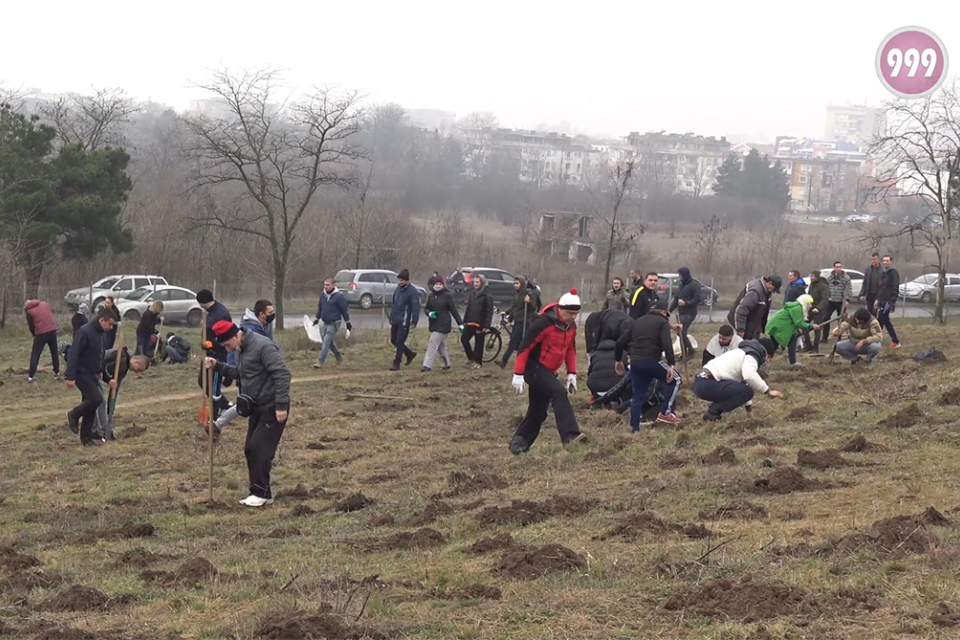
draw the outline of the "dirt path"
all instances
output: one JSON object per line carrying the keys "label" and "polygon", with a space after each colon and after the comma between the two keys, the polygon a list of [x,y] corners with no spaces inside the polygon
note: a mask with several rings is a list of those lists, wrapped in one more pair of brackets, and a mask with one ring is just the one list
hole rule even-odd
{"label": "dirt path", "polygon": [[[131,400],[138,408],[163,403],[195,399],[200,400],[201,393],[199,388],[189,393],[184,393],[164,395]],[[354,372],[356,373],[329,374],[314,376],[292,378],[291,383],[295,384],[328,380],[335,380],[382,375],[386,376],[387,372]],[[56,409],[49,409],[24,415],[23,419],[27,421],[40,420],[47,418],[62,418],[66,409],[61,407]]]}

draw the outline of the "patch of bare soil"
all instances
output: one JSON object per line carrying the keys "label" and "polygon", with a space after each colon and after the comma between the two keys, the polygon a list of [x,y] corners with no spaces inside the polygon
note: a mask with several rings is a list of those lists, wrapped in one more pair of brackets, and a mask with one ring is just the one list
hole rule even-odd
{"label": "patch of bare soil", "polygon": [[737,433],[752,432],[762,428],[770,427],[765,420],[758,418],[745,418],[747,419],[736,420],[726,425],[721,427],[724,433]]}
{"label": "patch of bare soil", "polygon": [[688,465],[690,461],[671,452],[668,452],[660,457],[658,464],[660,469],[676,469]]}
{"label": "patch of bare soil", "polygon": [[41,571],[17,571],[0,577],[0,593],[9,592],[28,592],[36,588],[40,588],[47,589],[59,586],[64,583],[63,577],[55,573],[49,573]]}
{"label": "patch of bare soil", "polygon": [[800,449],[797,454],[797,466],[822,470],[831,468],[842,467],[852,464],[841,456],[839,451],[835,449],[829,449],[818,451],[811,451],[804,449]]}
{"label": "patch of bare soil", "polygon": [[255,637],[265,640],[366,640],[387,640],[390,636],[354,623],[348,617],[326,612],[314,613],[297,610],[271,613],[260,621]]}
{"label": "patch of bare soil", "polygon": [[919,514],[893,517],[876,521],[865,531],[845,536],[831,545],[827,550],[843,553],[851,553],[863,550],[869,550],[881,555],[891,555],[895,556],[926,553],[939,544],[938,538],[929,532],[930,526],[947,526],[949,522],[942,513],[929,506],[925,511]]}
{"label": "patch of bare soil", "polygon": [[463,549],[464,553],[471,555],[480,555],[500,550],[507,550],[511,551],[521,549],[521,545],[515,541],[510,534],[504,532],[492,537],[481,538]]}
{"label": "patch of bare soil", "polygon": [[145,582],[154,582],[170,586],[185,586],[197,588],[203,583],[218,575],[217,569],[206,559],[202,557],[191,557],[182,563],[175,572],[155,571],[146,570],[140,573],[140,578]]}
{"label": "patch of bare soil", "polygon": [[0,547],[0,567],[12,572],[27,569],[33,567],[42,566],[43,563],[35,556],[21,553],[17,551],[12,547]]}
{"label": "patch of bare soil", "polygon": [[292,508],[289,514],[289,517],[294,518],[306,517],[318,513],[308,505],[304,504],[298,504]]}
{"label": "patch of bare soil", "polygon": [[153,536],[155,532],[155,528],[153,524],[148,522],[143,522],[135,523],[131,522],[118,528],[115,532],[116,537],[123,539],[129,539],[149,537]]}
{"label": "patch of bare soil", "polygon": [[435,498],[450,498],[472,493],[478,493],[483,491],[504,489],[510,485],[501,475],[482,473],[472,475],[459,471],[455,471],[448,474],[447,481],[450,488],[433,496]]}
{"label": "patch of bare soil", "polygon": [[626,438],[618,438],[610,442],[603,444],[595,450],[589,452],[584,455],[584,461],[594,461],[603,460],[613,456],[626,448],[630,444],[631,440]]}
{"label": "patch of bare soil", "polygon": [[924,419],[925,415],[916,402],[907,407],[888,417],[879,421],[878,426],[885,428],[909,428],[914,426]]}
{"label": "patch of bare soil", "polygon": [[175,556],[164,554],[155,554],[143,548],[135,548],[124,552],[112,565],[116,568],[132,567],[139,568],[145,568],[156,562],[166,560],[175,559]]}
{"label": "patch of bare soil", "polygon": [[277,492],[276,499],[289,499],[302,500],[318,498],[338,498],[342,495],[338,492],[329,492],[322,487],[318,485],[310,489],[302,483],[298,483],[293,489],[283,489]]}
{"label": "patch of bare soil", "polygon": [[423,510],[400,522],[401,526],[420,527],[434,522],[442,516],[450,515],[454,513],[454,508],[449,504],[440,500],[430,500]]}
{"label": "patch of bare soil", "polygon": [[816,594],[798,586],[788,585],[778,581],[766,582],[754,582],[749,577],[738,583],[727,580],[715,580],[693,588],[684,587],[670,597],[663,605],[666,610],[687,612],[702,616],[721,616],[748,622],[757,620],[802,614],[811,615],[822,615],[834,612],[874,611],[880,604],[872,594],[858,593],[849,590],[835,594]]}
{"label": "patch of bare soil", "polygon": [[885,446],[869,442],[864,435],[858,434],[846,442],[840,449],[840,451],[849,453],[856,452],[861,452],[865,453],[872,452],[883,452],[888,450]]}
{"label": "patch of bare soil", "polygon": [[380,515],[374,516],[367,521],[366,526],[373,528],[393,525],[397,522],[392,514],[382,514]]}
{"label": "patch of bare soil", "polygon": [[494,570],[495,574],[521,580],[536,579],[548,573],[582,568],[586,566],[586,562],[583,556],[565,547],[555,544],[548,544],[533,550],[509,552],[502,557]]}
{"label": "patch of bare soil", "polygon": [[335,511],[346,513],[362,510],[368,506],[375,504],[375,500],[366,496],[360,492],[356,492],[333,504],[331,508]]}
{"label": "patch of bare soil", "polygon": [[805,478],[799,470],[789,467],[783,467],[774,470],[768,477],[757,479],[753,485],[753,491],[763,493],[787,494],[799,491],[807,491],[828,488],[827,484],[817,480]]}
{"label": "patch of bare soil", "polygon": [[824,378],[829,378],[829,372],[810,366],[806,366],[798,370],[793,377],[811,380],[823,379]]}
{"label": "patch of bare soil", "polygon": [[135,424],[120,431],[118,435],[120,439],[128,439],[140,437],[146,434],[147,428]]}
{"label": "patch of bare soil", "polygon": [[786,421],[791,422],[803,422],[807,420],[811,417],[818,414],[819,412],[816,408],[809,406],[798,407],[789,411],[785,417]]}
{"label": "patch of bare soil", "polygon": [[53,623],[42,621],[38,621],[28,626],[21,628],[15,637],[21,638],[30,635],[33,640],[100,640],[96,634],[71,627],[64,627]]}
{"label": "patch of bare soil", "polygon": [[513,500],[509,506],[492,506],[484,508],[476,517],[478,523],[483,526],[499,526],[507,524],[516,524],[524,526],[541,522],[549,518],[551,514],[549,507],[545,504],[526,500]]}
{"label": "patch of bare soil", "polygon": [[697,539],[710,537],[714,534],[703,525],[671,523],[664,520],[651,511],[642,511],[629,514],[612,528],[593,538],[602,541],[619,538],[632,542],[644,534],[665,535],[673,533],[680,533],[688,538]]}
{"label": "patch of bare soil", "polygon": [[960,387],[956,387],[943,393],[938,400],[938,404],[942,406],[960,406]]}
{"label": "patch of bare soil", "polygon": [[719,446],[711,452],[699,458],[700,464],[707,465],[735,465],[739,462],[733,449],[725,446]]}
{"label": "patch of bare soil", "polygon": [[288,526],[290,527],[278,527],[266,534],[266,538],[280,539],[299,536],[303,534],[298,527]]}
{"label": "patch of bare soil", "polygon": [[955,612],[945,603],[942,602],[938,604],[937,609],[931,616],[931,620],[932,624],[938,627],[944,628],[960,626],[960,613]]}
{"label": "patch of bare soil", "polygon": [[104,611],[113,607],[118,602],[99,590],[81,585],[72,585],[65,590],[41,602],[37,608],[42,611],[57,612],[80,611]]}
{"label": "patch of bare soil", "polygon": [[548,508],[551,516],[558,517],[579,517],[585,515],[599,504],[599,501],[594,499],[584,499],[568,495],[553,495],[545,502]]}
{"label": "patch of bare soil", "polygon": [[744,500],[740,500],[720,506],[709,512],[700,512],[698,515],[699,518],[713,521],[726,519],[735,520],[741,520],[762,519],[767,517],[768,513],[766,508],[760,505],[757,505]]}
{"label": "patch of bare soil", "polygon": [[502,593],[500,588],[490,585],[486,585],[477,583],[467,585],[443,591],[437,591],[433,593],[433,597],[446,600],[502,600]]}
{"label": "patch of bare soil", "polygon": [[362,551],[368,552],[396,550],[422,549],[440,546],[446,543],[446,538],[442,533],[430,528],[421,528],[414,531],[401,531],[386,537],[376,537],[363,539],[345,540],[346,543]]}

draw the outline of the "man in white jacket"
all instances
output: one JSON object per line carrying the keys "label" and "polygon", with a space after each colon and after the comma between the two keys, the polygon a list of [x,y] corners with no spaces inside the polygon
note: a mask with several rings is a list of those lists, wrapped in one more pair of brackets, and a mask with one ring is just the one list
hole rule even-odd
{"label": "man in white jacket", "polygon": [[748,415],[752,409],[752,400],[755,393],[763,393],[772,397],[782,398],[782,394],[778,391],[771,389],[759,374],[760,367],[771,359],[776,351],[776,345],[767,337],[756,340],[745,340],[740,343],[739,348],[725,353],[705,364],[703,370],[694,377],[693,391],[696,396],[712,403],[702,418],[706,421],[718,421],[723,414],[744,405]]}

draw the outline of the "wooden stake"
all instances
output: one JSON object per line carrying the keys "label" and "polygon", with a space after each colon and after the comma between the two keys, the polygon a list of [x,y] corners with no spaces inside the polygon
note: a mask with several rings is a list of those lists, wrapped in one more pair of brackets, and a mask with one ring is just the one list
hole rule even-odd
{"label": "wooden stake", "polygon": [[209,393],[208,402],[208,423],[207,428],[209,436],[209,503],[213,504],[214,462],[214,446],[213,391],[214,369],[208,370],[209,379],[208,382]]}
{"label": "wooden stake", "polygon": [[[113,380],[117,382],[119,388],[119,374],[122,355],[123,357],[123,323],[118,327],[117,336],[114,346],[117,352],[113,375]],[[112,419],[114,414],[118,395],[118,390],[110,388],[108,395],[108,419],[112,424]],[[107,425],[102,425],[105,431],[107,431]],[[112,425],[110,430],[112,431]]]}
{"label": "wooden stake", "polygon": [[158,363],[160,358],[160,349],[162,337],[163,322],[162,317],[158,326],[157,341],[153,357],[153,364]]}
{"label": "wooden stake", "polygon": [[[683,339],[682,328],[677,330],[677,335],[678,335],[681,348],[681,353],[683,365],[683,376],[686,384],[690,384],[688,369],[688,356],[686,346],[686,341]],[[678,324],[681,324],[679,314],[677,311],[677,320]]]}

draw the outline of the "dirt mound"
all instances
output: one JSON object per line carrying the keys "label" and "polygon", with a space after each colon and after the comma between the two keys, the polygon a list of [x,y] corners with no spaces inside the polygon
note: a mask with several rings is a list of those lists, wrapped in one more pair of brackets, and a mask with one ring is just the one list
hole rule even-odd
{"label": "dirt mound", "polygon": [[814,594],[801,587],[788,585],[781,582],[753,582],[749,577],[738,583],[727,580],[717,580],[708,582],[696,588],[682,588],[668,599],[663,606],[665,610],[690,612],[703,616],[720,616],[747,621],[802,614],[811,615],[822,615],[836,611],[872,611],[879,606],[874,596],[862,593]]}
{"label": "dirt mound", "polygon": [[483,526],[498,526],[508,524],[517,524],[524,526],[544,521],[552,515],[548,505],[526,500],[513,500],[510,506],[493,506],[484,508],[476,517],[477,522]]}
{"label": "dirt mound", "polygon": [[115,602],[102,591],[81,585],[73,585],[65,590],[45,600],[38,605],[39,610],[53,612],[86,611],[101,611],[109,609]]}
{"label": "dirt mound", "polygon": [[12,547],[0,547],[0,568],[4,568],[10,571],[17,571],[33,567],[40,566],[43,564],[36,556],[24,554],[17,551]]}
{"label": "dirt mound", "polygon": [[464,472],[455,471],[448,474],[447,481],[450,488],[433,496],[435,498],[447,498],[485,491],[503,489],[510,485],[503,477],[495,474],[481,473],[472,476]]}
{"label": "dirt mound", "polygon": [[943,393],[939,399],[937,404],[944,406],[960,406],[960,387],[956,387]]}
{"label": "dirt mound", "polygon": [[849,466],[851,463],[842,457],[837,449],[829,449],[818,451],[811,451],[804,449],[799,449],[797,456],[797,466],[822,470],[830,468]]}
{"label": "dirt mound", "polygon": [[413,515],[401,522],[401,526],[420,527],[434,522],[440,517],[453,514],[455,512],[453,507],[447,503],[440,500],[432,500],[426,505],[422,511]]}
{"label": "dirt mound", "polygon": [[117,537],[124,539],[129,539],[149,537],[153,536],[156,530],[153,524],[148,522],[140,523],[129,523],[117,529],[115,533]]}
{"label": "dirt mound", "polygon": [[362,510],[368,506],[375,504],[375,500],[367,497],[363,494],[359,492],[348,495],[343,499],[335,503],[331,508],[335,511],[346,513]]}
{"label": "dirt mound", "polygon": [[919,514],[893,517],[876,521],[865,531],[848,535],[833,543],[829,549],[836,552],[851,553],[866,550],[882,555],[922,554],[931,550],[940,543],[938,539],[927,530],[932,526],[946,526],[950,522],[941,513],[932,507],[928,507],[925,511]]}
{"label": "dirt mound", "polygon": [[919,407],[917,403],[913,403],[896,413],[878,422],[878,426],[885,428],[909,428],[915,426],[926,416]]}
{"label": "dirt mound", "polygon": [[266,534],[266,538],[279,539],[299,536],[303,534],[299,528],[290,526],[291,527],[282,527],[276,528]]}
{"label": "dirt mound", "polygon": [[809,418],[820,413],[817,409],[811,406],[804,406],[795,408],[788,412],[785,418],[788,422],[804,422]]}
{"label": "dirt mound", "polygon": [[502,593],[500,588],[490,585],[486,585],[478,583],[474,583],[461,587],[454,588],[446,591],[439,591],[434,593],[434,597],[447,600],[502,600]]}
{"label": "dirt mound", "polygon": [[599,501],[592,499],[584,499],[568,495],[555,495],[548,498],[546,504],[551,515],[555,517],[579,517],[585,515],[599,504]]}
{"label": "dirt mound", "polygon": [[942,602],[938,604],[937,609],[931,616],[931,623],[936,626],[943,628],[960,626],[960,613],[953,612],[949,606]]}
{"label": "dirt mound", "polygon": [[366,524],[369,527],[373,528],[377,527],[394,525],[396,521],[393,515],[389,514],[383,514],[372,517],[368,520]]}
{"label": "dirt mound", "polygon": [[712,532],[702,525],[670,523],[662,519],[651,511],[641,511],[629,514],[616,525],[610,529],[594,538],[602,541],[614,538],[620,538],[630,541],[634,541],[643,534],[665,535],[673,533],[681,533],[688,538],[697,539],[712,537]]}
{"label": "dirt mound", "polygon": [[63,577],[55,573],[48,573],[40,571],[20,571],[11,573],[0,578],[0,593],[9,592],[28,592],[36,588],[48,589],[54,587],[60,586],[64,581]]}
{"label": "dirt mound", "polygon": [[399,532],[388,537],[382,541],[381,548],[387,550],[412,549],[419,549],[440,546],[446,543],[446,539],[444,535],[437,531],[429,528],[423,528],[410,532],[409,531]]}
{"label": "dirt mound", "polygon": [[494,569],[494,573],[508,577],[522,580],[538,578],[548,573],[573,569],[577,569],[587,566],[584,557],[563,546],[555,544],[549,544],[530,551],[518,551],[505,554]]}
{"label": "dirt mound", "polygon": [[798,491],[806,491],[827,488],[825,484],[819,481],[805,478],[799,470],[789,467],[783,467],[774,470],[767,478],[762,478],[755,481],[753,487],[755,491],[782,494],[786,494]]}
{"label": "dirt mound", "polygon": [[888,450],[884,446],[874,443],[868,441],[864,435],[858,434],[846,442],[840,449],[841,452],[882,452]]}
{"label": "dirt mound", "polygon": [[312,489],[307,488],[303,483],[298,483],[294,488],[281,490],[276,493],[276,499],[296,499],[301,500],[319,497],[325,497],[326,493],[322,488],[318,486]]}
{"label": "dirt mound", "polygon": [[482,538],[463,549],[464,553],[471,555],[480,555],[494,551],[501,550],[519,550],[521,547],[513,538],[509,533],[501,533],[495,536]]}
{"label": "dirt mound", "polygon": [[312,508],[308,505],[302,504],[298,504],[292,508],[289,514],[289,517],[294,518],[304,517],[316,514],[317,512]]}
{"label": "dirt mound", "polygon": [[116,568],[133,567],[140,568],[145,568],[156,562],[164,560],[173,559],[173,556],[162,554],[155,554],[143,548],[136,548],[124,552],[115,562],[113,566]]}
{"label": "dirt mound", "polygon": [[723,446],[719,446],[709,453],[699,458],[700,464],[707,465],[733,465],[738,464],[738,460],[733,449]]}
{"label": "dirt mound", "polygon": [[191,557],[182,563],[175,572],[155,571],[146,570],[140,573],[141,580],[149,583],[153,582],[169,586],[181,586],[198,587],[203,583],[216,576],[218,572],[212,563],[202,557]]}
{"label": "dirt mound", "polygon": [[711,512],[699,512],[698,517],[702,519],[711,521],[727,519],[736,520],[741,520],[762,519],[767,517],[768,513],[766,508],[760,505],[756,505],[744,500],[742,500],[719,506]]}
{"label": "dirt mound", "polygon": [[122,430],[119,434],[120,439],[128,439],[140,437],[147,433],[147,428],[142,426],[138,426],[135,424]]}
{"label": "dirt mound", "polygon": [[262,619],[255,636],[263,640],[312,640],[316,639],[337,640],[386,640],[387,636],[373,630],[353,624],[346,617],[324,612],[314,613],[295,610],[284,612],[275,612]]}

